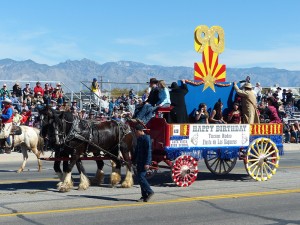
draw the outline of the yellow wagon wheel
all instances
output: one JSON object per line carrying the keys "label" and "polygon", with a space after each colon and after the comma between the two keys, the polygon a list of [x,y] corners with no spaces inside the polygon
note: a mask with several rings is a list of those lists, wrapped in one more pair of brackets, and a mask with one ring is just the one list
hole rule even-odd
{"label": "yellow wagon wheel", "polygon": [[275,143],[271,140],[267,138],[257,138],[249,145],[244,162],[245,163],[245,167],[249,175],[254,179],[258,181],[265,181],[271,178],[275,174],[277,169],[279,166],[279,158],[280,160],[279,152]]}

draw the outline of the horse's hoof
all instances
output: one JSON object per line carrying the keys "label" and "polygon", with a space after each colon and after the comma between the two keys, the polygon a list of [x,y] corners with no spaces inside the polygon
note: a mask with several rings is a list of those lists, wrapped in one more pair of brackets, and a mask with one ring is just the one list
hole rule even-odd
{"label": "horse's hoof", "polygon": [[60,187],[59,192],[66,193],[64,192],[69,192],[71,190],[67,188],[61,188]]}
{"label": "horse's hoof", "polygon": [[79,191],[87,190],[89,187],[90,186],[84,185],[79,185],[78,188]]}
{"label": "horse's hoof", "polygon": [[125,181],[121,184],[122,188],[131,188],[133,186],[133,182],[129,181]]}
{"label": "horse's hoof", "polygon": [[23,171],[23,169],[19,169],[15,172],[20,173],[24,172]]}
{"label": "horse's hoof", "polygon": [[114,173],[111,174],[111,184],[113,188],[114,186],[120,183],[121,179],[121,178],[120,174],[114,172]]}
{"label": "horse's hoof", "polygon": [[100,180],[96,178],[90,178],[90,181],[91,185],[96,186],[101,186],[103,184],[103,180]]}
{"label": "horse's hoof", "polygon": [[62,187],[63,182],[58,182],[56,186],[60,189],[61,185]]}
{"label": "horse's hoof", "polygon": [[63,184],[59,187],[58,191],[59,189],[59,192],[69,192],[71,189],[70,185],[67,185]]}

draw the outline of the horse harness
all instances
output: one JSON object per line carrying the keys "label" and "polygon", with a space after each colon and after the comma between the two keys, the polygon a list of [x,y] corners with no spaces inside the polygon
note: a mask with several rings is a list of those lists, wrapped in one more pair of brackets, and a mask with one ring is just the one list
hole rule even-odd
{"label": "horse harness", "polygon": [[[76,116],[74,121],[69,121],[64,118],[63,119],[62,128],[63,128],[62,132],[61,132],[56,135],[60,135],[63,136],[63,144],[68,147],[72,147],[66,144],[74,139],[82,140],[82,144],[86,143],[88,144],[86,148],[87,150],[89,146],[89,145],[101,151],[105,154],[109,155],[109,156],[121,161],[122,164],[129,164],[123,158],[120,148],[121,142],[127,134],[131,133],[131,130],[129,126],[121,122],[115,121],[113,121],[117,124],[119,133],[118,142],[113,148],[118,147],[118,156],[115,155],[106,150],[92,142],[93,132],[93,125],[96,124],[92,122],[88,123],[89,132],[88,134],[89,138],[88,139],[81,134],[79,127],[80,119]],[[69,133],[66,136],[66,127],[68,123],[72,125]],[[78,144],[77,148],[80,146]],[[76,146],[75,148],[73,147],[76,151]]]}

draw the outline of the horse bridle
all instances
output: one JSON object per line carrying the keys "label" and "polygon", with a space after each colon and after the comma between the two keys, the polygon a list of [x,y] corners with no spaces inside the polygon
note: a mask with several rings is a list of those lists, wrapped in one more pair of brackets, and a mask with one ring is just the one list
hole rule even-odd
{"label": "horse bridle", "polygon": [[[58,144],[65,144],[75,138],[78,133],[76,129],[79,123],[79,118],[77,117],[75,117],[75,120],[71,121],[69,121],[64,118],[62,120],[62,129],[63,130],[59,131],[59,128],[56,122],[54,122],[55,133],[56,139]],[[67,129],[67,124],[72,124],[72,125],[69,132],[67,134],[66,127]]]}

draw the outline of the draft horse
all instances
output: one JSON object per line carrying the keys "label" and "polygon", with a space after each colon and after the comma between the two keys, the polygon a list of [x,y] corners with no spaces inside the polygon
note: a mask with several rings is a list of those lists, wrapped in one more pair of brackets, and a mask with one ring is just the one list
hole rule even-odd
{"label": "draft horse", "polygon": [[[121,181],[121,174],[120,172],[122,164],[126,164],[126,175],[124,180],[122,183],[122,187],[133,187],[133,181],[131,169],[131,156],[133,153],[135,143],[135,135],[131,131],[130,127],[126,124],[114,121],[105,121],[103,122],[87,120],[81,120],[71,112],[65,111],[57,111],[52,109],[48,109],[46,114],[48,118],[48,124],[46,129],[44,125],[42,133],[47,135],[50,140],[55,140],[56,145],[61,147],[61,152],[67,151],[71,156],[70,161],[66,170],[64,173],[61,185],[59,187],[59,191],[64,192],[69,191],[72,187],[71,173],[74,166],[81,156],[91,153],[95,156],[102,156],[112,161],[113,167],[111,178],[111,185],[113,186],[117,184]],[[104,165],[103,161],[100,157],[96,160],[97,164],[97,170],[95,180],[99,182],[103,181],[104,174],[102,169]],[[80,180],[88,180],[84,172],[80,174]]]}

